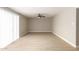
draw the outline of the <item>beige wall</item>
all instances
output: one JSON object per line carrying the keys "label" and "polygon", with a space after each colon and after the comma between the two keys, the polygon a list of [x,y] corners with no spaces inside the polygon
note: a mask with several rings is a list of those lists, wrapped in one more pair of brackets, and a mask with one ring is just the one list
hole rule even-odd
{"label": "beige wall", "polygon": [[79,49],[79,8],[77,8],[76,11],[76,44]]}
{"label": "beige wall", "polygon": [[75,48],[76,44],[76,8],[72,8],[68,7],[70,8],[65,8],[64,11],[61,12],[52,19],[52,32],[56,34],[57,35],[62,38],[70,44],[74,46]]}
{"label": "beige wall", "polygon": [[20,37],[21,37],[28,33],[28,29],[27,31],[28,28],[27,27],[28,23],[27,25],[28,21],[27,23],[27,18],[26,18],[22,16],[20,16],[19,21],[19,31],[20,35],[19,33]]}
{"label": "beige wall", "polygon": [[28,25],[29,29],[28,27],[29,32],[51,32],[52,22],[51,23],[52,20],[48,18],[35,18],[33,19],[29,19],[28,22],[29,23]]}

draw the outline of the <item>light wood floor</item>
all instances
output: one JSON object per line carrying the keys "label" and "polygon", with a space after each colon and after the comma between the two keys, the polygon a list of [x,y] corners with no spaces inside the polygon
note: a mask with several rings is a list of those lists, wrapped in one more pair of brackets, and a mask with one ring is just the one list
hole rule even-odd
{"label": "light wood floor", "polygon": [[51,33],[30,33],[25,36],[14,42],[5,48],[1,50],[3,51],[7,50],[6,51],[8,50],[9,51],[76,51],[77,49],[73,47],[64,41],[53,34]]}

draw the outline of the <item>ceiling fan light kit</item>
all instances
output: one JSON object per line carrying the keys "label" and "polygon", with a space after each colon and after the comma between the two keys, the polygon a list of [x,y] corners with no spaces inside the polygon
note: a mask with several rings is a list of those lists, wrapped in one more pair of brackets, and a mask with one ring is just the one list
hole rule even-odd
{"label": "ceiling fan light kit", "polygon": [[39,13],[37,17],[40,18],[44,18],[45,16]]}

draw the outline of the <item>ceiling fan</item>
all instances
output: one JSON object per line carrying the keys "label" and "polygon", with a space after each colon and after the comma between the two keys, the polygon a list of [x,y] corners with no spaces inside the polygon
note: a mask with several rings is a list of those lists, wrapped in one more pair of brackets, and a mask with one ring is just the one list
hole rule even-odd
{"label": "ceiling fan", "polygon": [[39,18],[44,18],[47,17],[39,13],[37,16]]}

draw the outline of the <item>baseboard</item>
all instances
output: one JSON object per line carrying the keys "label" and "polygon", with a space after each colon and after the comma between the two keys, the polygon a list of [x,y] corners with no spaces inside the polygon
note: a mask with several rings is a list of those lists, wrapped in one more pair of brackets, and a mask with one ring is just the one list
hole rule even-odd
{"label": "baseboard", "polygon": [[76,48],[76,45],[75,45],[67,40],[61,36],[54,32],[52,33],[54,34],[63,40],[69,44],[73,47]]}
{"label": "baseboard", "polygon": [[24,36],[28,34],[29,32],[26,33],[22,35],[18,35],[21,36],[19,38]]}
{"label": "baseboard", "polygon": [[27,31],[30,32],[52,32],[50,31]]}
{"label": "baseboard", "polygon": [[50,32],[28,32],[31,33],[52,33]]}

